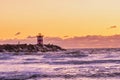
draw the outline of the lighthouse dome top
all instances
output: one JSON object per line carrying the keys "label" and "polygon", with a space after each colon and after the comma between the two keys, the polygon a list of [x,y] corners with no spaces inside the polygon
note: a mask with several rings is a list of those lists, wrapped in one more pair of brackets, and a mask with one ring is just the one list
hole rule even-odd
{"label": "lighthouse dome top", "polygon": [[44,36],[40,33],[39,32],[37,36],[43,37]]}

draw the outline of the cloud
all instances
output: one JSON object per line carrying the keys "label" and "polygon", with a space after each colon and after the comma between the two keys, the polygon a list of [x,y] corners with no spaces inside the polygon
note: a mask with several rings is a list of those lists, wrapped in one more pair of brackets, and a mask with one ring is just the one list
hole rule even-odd
{"label": "cloud", "polygon": [[115,24],[114,26],[110,26],[109,29],[114,29],[118,27],[116,26]]}
{"label": "cloud", "polygon": [[26,38],[36,38],[36,36],[29,36]]}
{"label": "cloud", "polygon": [[[117,47],[118,49],[120,46],[120,42],[119,44],[120,39],[120,35],[105,36],[97,35],[90,35],[88,36],[82,36],[82,37],[80,36],[68,38],[63,39],[58,37],[44,37],[44,43],[47,44],[51,43],[52,44],[58,45],[65,48],[112,48],[110,47],[115,48]],[[36,44],[37,42],[36,38],[34,37],[36,36],[29,36],[25,39],[14,39],[4,40],[0,40],[0,44],[17,44],[17,43],[19,40],[21,44],[27,44],[25,43],[30,44]]]}
{"label": "cloud", "polygon": [[68,38],[70,36],[65,35],[67,36],[64,36],[64,38]]}
{"label": "cloud", "polygon": [[18,32],[14,35],[17,36],[21,34],[21,32]]}

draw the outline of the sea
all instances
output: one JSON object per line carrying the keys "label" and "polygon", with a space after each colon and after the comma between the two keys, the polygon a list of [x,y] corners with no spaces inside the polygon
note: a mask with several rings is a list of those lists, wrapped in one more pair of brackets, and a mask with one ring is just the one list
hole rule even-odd
{"label": "sea", "polygon": [[93,49],[70,49],[65,51],[51,52],[10,52],[0,52],[0,80],[120,80],[120,49],[118,48],[105,48],[97,49],[91,48]]}

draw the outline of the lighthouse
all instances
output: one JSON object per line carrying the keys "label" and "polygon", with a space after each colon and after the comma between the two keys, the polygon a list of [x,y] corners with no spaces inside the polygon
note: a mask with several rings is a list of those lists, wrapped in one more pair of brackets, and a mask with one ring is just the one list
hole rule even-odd
{"label": "lighthouse", "polygon": [[37,36],[37,44],[39,45],[43,45],[43,36],[40,32]]}

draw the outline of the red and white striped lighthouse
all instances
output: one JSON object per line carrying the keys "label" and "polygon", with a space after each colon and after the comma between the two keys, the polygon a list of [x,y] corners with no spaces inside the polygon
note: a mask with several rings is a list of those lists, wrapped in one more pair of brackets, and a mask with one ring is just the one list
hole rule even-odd
{"label": "red and white striped lighthouse", "polygon": [[37,36],[37,44],[39,45],[43,45],[43,34],[42,36],[40,32]]}

